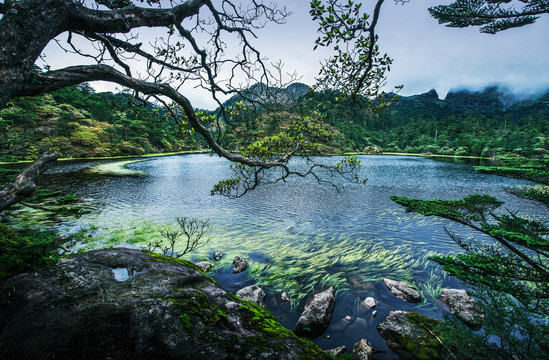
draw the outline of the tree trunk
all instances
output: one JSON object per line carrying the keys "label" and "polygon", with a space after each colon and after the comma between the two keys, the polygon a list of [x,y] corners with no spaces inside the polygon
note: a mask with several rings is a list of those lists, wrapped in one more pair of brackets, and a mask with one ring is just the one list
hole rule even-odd
{"label": "tree trunk", "polygon": [[10,190],[0,191],[0,212],[1,212],[15,204],[33,195],[36,189],[35,181],[49,166],[59,158],[59,155],[55,152],[46,152],[39,157],[36,161],[22,171],[15,179]]}

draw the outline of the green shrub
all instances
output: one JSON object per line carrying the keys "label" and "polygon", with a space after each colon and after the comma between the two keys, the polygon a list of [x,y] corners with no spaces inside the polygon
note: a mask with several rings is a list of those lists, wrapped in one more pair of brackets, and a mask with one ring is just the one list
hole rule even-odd
{"label": "green shrub", "polygon": [[57,238],[54,233],[49,231],[33,231],[20,234],[15,230],[4,224],[0,224],[0,282],[3,282],[8,277],[40,267],[46,266],[56,261]]}

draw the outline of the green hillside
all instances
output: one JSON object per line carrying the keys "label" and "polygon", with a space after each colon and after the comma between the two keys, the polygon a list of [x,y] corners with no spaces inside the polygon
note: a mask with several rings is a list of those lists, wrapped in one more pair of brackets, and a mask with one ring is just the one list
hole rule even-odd
{"label": "green hillside", "polygon": [[163,111],[150,105],[138,105],[130,94],[96,93],[87,85],[66,88],[43,96],[17,98],[8,103],[5,109],[0,111],[0,154],[2,160],[33,159],[40,153],[49,150],[58,151],[62,157],[70,158],[139,155],[148,153],[169,152],[197,149],[198,145],[191,139],[181,136],[175,123],[163,115]]}
{"label": "green hillside", "polygon": [[[512,153],[527,156],[549,155],[549,93],[537,98],[521,100],[494,87],[478,92],[463,90],[450,92],[443,101],[434,90],[415,96],[401,97],[385,111],[373,111],[369,107],[350,102],[338,102],[337,94],[324,92],[311,94],[305,84],[294,84],[285,89],[274,89],[257,85],[244,94],[250,99],[261,99],[267,88],[273,95],[274,101],[284,102],[284,108],[276,110],[264,108],[241,111],[239,117],[228,114],[218,135],[221,143],[229,149],[238,150],[264,137],[276,135],[282,129],[290,127],[291,123],[308,116],[319,116],[326,122],[330,137],[320,150],[327,153],[358,152],[377,153],[381,151],[487,157]],[[150,104],[140,105],[129,94],[96,93],[87,85],[80,85],[37,97],[13,99],[0,113],[0,155],[3,160],[32,159],[42,152],[55,149],[64,157],[86,157],[121,156],[200,149],[200,143],[178,127],[165,111]],[[234,97],[225,102],[226,107],[235,107],[240,102],[247,103],[246,99]]]}

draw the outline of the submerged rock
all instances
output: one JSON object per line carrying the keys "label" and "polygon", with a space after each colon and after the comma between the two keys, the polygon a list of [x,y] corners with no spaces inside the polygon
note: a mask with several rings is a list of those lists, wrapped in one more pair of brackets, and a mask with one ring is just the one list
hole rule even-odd
{"label": "submerged rock", "polygon": [[481,307],[476,300],[467,294],[466,290],[452,289],[443,289],[439,299],[449,307],[452,314],[453,314],[471,328],[476,330],[481,329],[484,318],[484,314]]}
{"label": "submerged rock", "polygon": [[368,297],[361,303],[363,304],[369,308],[373,308],[377,306],[377,301],[372,297]]}
{"label": "submerged rock", "polygon": [[384,338],[389,349],[399,356],[401,359],[408,360],[425,359],[423,360],[436,359],[440,359],[442,350],[442,345],[427,329],[431,330],[437,325],[438,321],[414,312],[411,313],[403,311],[392,311],[387,316],[385,320],[377,326],[379,334]]}
{"label": "submerged rock", "polygon": [[202,271],[205,273],[209,272],[213,267],[213,265],[211,262],[207,261],[203,261],[201,262],[195,263],[195,267],[196,266]]}
{"label": "submerged rock", "polygon": [[243,300],[249,301],[263,307],[265,306],[265,299],[266,295],[264,291],[259,287],[255,285],[254,285],[243,288],[236,292],[236,296],[237,296]]}
{"label": "submerged rock", "polygon": [[367,339],[363,339],[354,344],[354,348],[353,349],[352,354],[356,360],[372,360],[373,358],[374,350],[370,343],[369,343]]}
{"label": "submerged rock", "polygon": [[220,252],[215,252],[213,256],[213,257],[215,261],[219,261],[223,256],[224,255]]}
{"label": "submerged rock", "polygon": [[384,284],[385,284],[393,295],[401,299],[410,303],[416,303],[421,302],[421,296],[417,289],[413,286],[404,282],[395,281],[390,279],[383,279]]}
{"label": "submerged rock", "polygon": [[237,274],[244,271],[249,267],[248,263],[246,259],[238,256],[236,256],[233,261],[234,268],[233,269],[233,274]]}
{"label": "submerged rock", "polygon": [[301,336],[305,336],[311,338],[315,338],[321,335],[325,331],[326,331],[331,321],[335,305],[334,287],[330,287],[328,290],[314,295],[313,299],[307,303],[303,312],[298,321],[294,330],[295,333]]}
{"label": "submerged rock", "polygon": [[[240,300],[197,270],[192,263],[141,251],[120,248],[94,251],[59,260],[56,264],[48,268],[12,277],[0,286],[0,359],[87,359],[91,358],[136,359],[191,359],[195,360],[220,359],[283,359],[312,358],[327,359],[325,353],[317,347],[298,339],[293,332],[282,327],[275,318],[259,306]],[[124,268],[135,275],[124,281],[117,281],[113,275],[113,268]]]}

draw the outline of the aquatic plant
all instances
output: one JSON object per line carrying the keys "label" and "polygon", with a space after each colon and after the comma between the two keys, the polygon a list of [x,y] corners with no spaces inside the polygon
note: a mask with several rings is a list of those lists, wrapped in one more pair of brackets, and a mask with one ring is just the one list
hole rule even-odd
{"label": "aquatic plant", "polygon": [[[174,257],[179,258],[189,253],[198,248],[203,246],[210,241],[211,237],[203,237],[210,230],[209,220],[202,220],[194,218],[179,217],[175,219],[180,229],[176,229],[169,225],[158,229],[158,231],[162,236],[168,240],[168,245],[163,245],[163,240],[158,240],[148,243],[147,246],[149,251],[153,252],[158,249],[162,251],[163,255],[168,255]],[[177,243],[182,250],[175,253],[175,247]],[[184,239],[181,246],[178,241],[182,235]]]}

